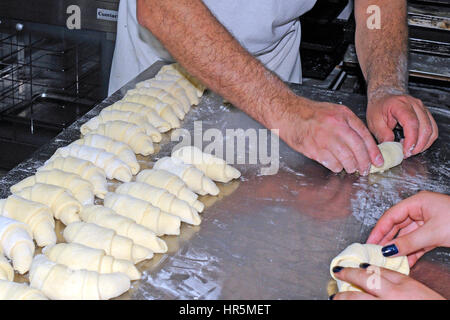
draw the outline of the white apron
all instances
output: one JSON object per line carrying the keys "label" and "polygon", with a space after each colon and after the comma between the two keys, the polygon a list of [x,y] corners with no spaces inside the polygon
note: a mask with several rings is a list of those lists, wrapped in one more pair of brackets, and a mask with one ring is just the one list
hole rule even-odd
{"label": "white apron", "polygon": [[[313,7],[317,0],[202,0],[216,17],[247,50],[258,59],[269,69],[276,73],[282,80],[297,83],[301,83],[302,76],[299,50],[301,37],[301,29],[299,17]],[[136,0],[120,0],[117,32],[117,36],[110,77],[109,90],[109,96],[158,60],[173,62],[173,59],[160,43],[148,30],[137,23],[136,14]]]}

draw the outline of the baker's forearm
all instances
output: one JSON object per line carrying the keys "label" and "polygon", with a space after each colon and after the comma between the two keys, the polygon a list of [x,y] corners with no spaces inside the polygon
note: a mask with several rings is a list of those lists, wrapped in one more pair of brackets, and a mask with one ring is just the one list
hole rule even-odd
{"label": "baker's forearm", "polygon": [[289,100],[293,99],[294,95],[289,89],[278,77],[268,70],[256,59],[247,52],[217,20],[200,0],[167,0],[163,1],[151,0],[138,0],[138,15],[139,23],[149,29],[161,42],[176,60],[192,74],[198,78],[207,86],[266,126],[272,126],[274,116],[278,117],[285,105],[289,105]]}
{"label": "baker's forearm", "polygon": [[[355,7],[356,29],[356,49],[360,65],[367,82],[367,90],[369,99],[386,93],[403,94],[407,92],[408,72],[408,46],[407,7],[406,0],[355,0]],[[366,10],[371,4],[380,7],[381,19],[380,29],[369,29],[367,25],[367,20],[370,15]]]}

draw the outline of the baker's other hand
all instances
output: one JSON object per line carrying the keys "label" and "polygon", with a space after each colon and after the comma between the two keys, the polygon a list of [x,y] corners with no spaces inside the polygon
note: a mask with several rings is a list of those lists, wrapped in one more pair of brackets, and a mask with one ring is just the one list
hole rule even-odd
{"label": "baker's other hand", "polygon": [[280,137],[295,150],[320,163],[337,174],[344,169],[348,173],[358,172],[363,175],[368,175],[371,163],[381,167],[384,162],[381,153],[369,131],[362,121],[348,108],[342,105],[324,102],[317,102],[301,98],[298,104],[287,105],[281,113],[274,116],[277,120],[272,122],[271,127],[279,130]]}
{"label": "baker's other hand", "polygon": [[393,130],[398,123],[402,126],[405,138],[403,148],[405,158],[415,155],[424,151],[429,148],[438,137],[438,127],[433,117],[429,111],[420,100],[406,94],[386,94],[382,95],[376,95],[370,98],[368,103],[366,116],[369,129],[375,136],[379,143],[387,141],[394,141],[394,135]]}
{"label": "baker's other hand", "polygon": [[[378,244],[384,246],[382,252],[384,256],[408,256],[409,265],[413,266],[420,257],[425,253],[439,246],[450,247],[450,196],[438,193],[426,191],[423,191],[402,201],[386,211],[379,220],[369,236],[367,243]],[[397,238],[394,238],[398,232]]]}
{"label": "baker's other hand", "polygon": [[395,271],[379,267],[366,264],[362,264],[360,268],[345,268],[335,267],[336,272],[334,274],[337,279],[350,283],[362,289],[363,292],[352,291],[340,292],[330,297],[331,300],[446,300],[443,296],[410,277]]}

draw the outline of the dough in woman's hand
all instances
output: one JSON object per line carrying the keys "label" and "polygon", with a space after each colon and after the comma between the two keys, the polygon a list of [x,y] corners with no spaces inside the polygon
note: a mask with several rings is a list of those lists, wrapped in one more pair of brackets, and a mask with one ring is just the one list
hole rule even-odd
{"label": "dough in woman's hand", "polygon": [[384,142],[378,145],[378,147],[382,154],[384,161],[383,167],[376,167],[371,164],[370,173],[374,173],[383,172],[392,168],[398,165],[402,162],[404,157],[403,152],[403,145],[398,142]]}
{"label": "dough in woman's hand", "polygon": [[353,243],[332,260],[330,267],[330,275],[337,281],[339,292],[348,291],[361,291],[361,289],[346,282],[336,279],[332,270],[336,266],[359,268],[360,263],[368,263],[371,265],[381,267],[399,272],[408,275],[409,273],[409,266],[407,256],[393,257],[384,257],[381,252],[382,246],[371,244],[365,244]]}

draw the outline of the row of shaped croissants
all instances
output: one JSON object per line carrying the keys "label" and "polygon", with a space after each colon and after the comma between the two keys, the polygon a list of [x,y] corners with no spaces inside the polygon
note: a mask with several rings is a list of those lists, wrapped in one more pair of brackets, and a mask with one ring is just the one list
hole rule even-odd
{"label": "row of shaped croissants", "polygon": [[[97,115],[80,127],[82,138],[62,147],[31,176],[12,186],[10,197],[0,200],[0,299],[110,299],[121,295],[130,289],[131,281],[141,279],[141,273],[136,267],[137,263],[152,258],[155,253],[166,253],[168,248],[161,235],[180,235],[181,222],[199,226],[204,205],[198,198],[199,195],[218,195],[219,191],[216,182],[226,183],[240,177],[240,172],[221,159],[190,145],[173,151],[171,156],[158,159],[152,169],[141,170],[136,154],[147,156],[155,152],[154,144],[161,141],[163,133],[178,127],[191,107],[198,104],[205,88],[177,64],[163,66],[154,78],[138,83],[135,89],[129,90],[123,99],[105,108]],[[55,218],[66,225],[62,234],[65,242],[56,243]],[[15,272],[28,275],[29,284],[14,282]],[[119,185],[112,193],[108,189],[108,179],[121,181]],[[43,249],[40,254],[35,254],[35,244]]]}

